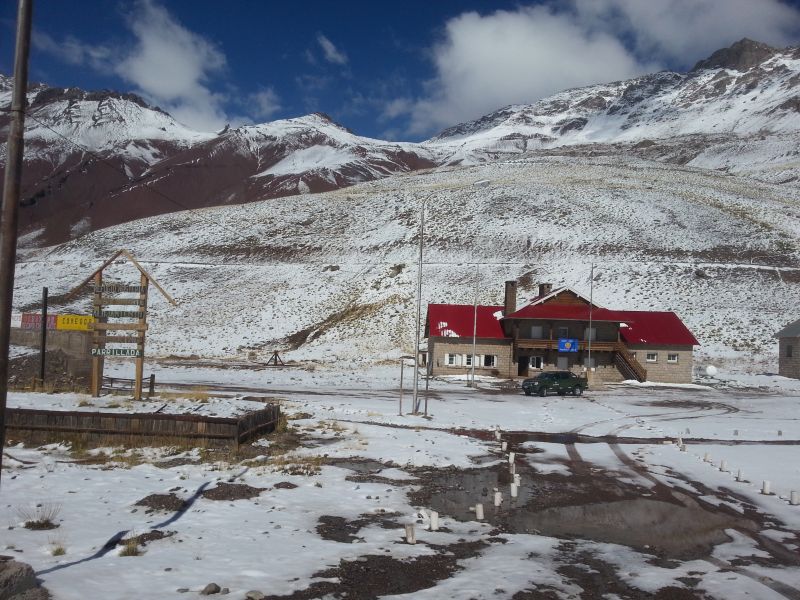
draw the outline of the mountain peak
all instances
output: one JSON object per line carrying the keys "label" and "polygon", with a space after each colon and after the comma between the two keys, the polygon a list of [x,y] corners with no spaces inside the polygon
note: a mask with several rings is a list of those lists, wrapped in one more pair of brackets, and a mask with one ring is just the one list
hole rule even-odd
{"label": "mountain peak", "polygon": [[744,37],[729,47],[717,50],[708,58],[698,61],[692,70],[724,68],[741,71],[745,71],[759,64],[777,54],[779,50],[768,45]]}

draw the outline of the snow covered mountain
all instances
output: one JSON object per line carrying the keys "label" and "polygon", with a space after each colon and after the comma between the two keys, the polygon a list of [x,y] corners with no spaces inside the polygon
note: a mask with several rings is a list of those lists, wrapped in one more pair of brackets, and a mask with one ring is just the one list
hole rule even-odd
{"label": "snow covered mountain", "polygon": [[[257,200],[324,191],[426,168],[474,164],[517,156],[568,156],[581,160],[595,156],[627,156],[738,173],[769,182],[800,185],[800,92],[800,48],[778,49],[745,39],[700,61],[690,73],[661,72],[624,81],[565,91],[530,105],[510,106],[475,121],[452,127],[424,143],[395,143],[357,136],[319,113],[298,118],[224,130],[214,135],[192,131],[135,95],[33,86],[29,92],[29,117],[26,123],[26,155],[20,223],[24,246],[39,246],[62,242],[90,231],[140,218],[184,209],[251,202]],[[10,104],[11,82],[0,75],[0,106]],[[0,142],[6,143],[8,115],[0,112]]]}
{"label": "snow covered mountain", "polygon": [[[800,125],[800,48],[777,49],[745,39],[699,62],[690,73],[662,72],[623,81],[568,90],[529,105],[509,106],[477,120],[448,128],[424,144],[446,154],[448,164],[470,164],[521,153],[571,146],[591,146],[615,144],[614,153],[623,148],[635,154],[682,164],[728,169],[747,168],[755,161],[774,167],[780,162],[796,167],[800,157],[797,150]],[[590,151],[603,153],[605,149],[593,147]],[[742,157],[743,146],[750,156]]]}
{"label": "snow covered mountain", "polygon": [[[431,151],[415,144],[393,143],[356,136],[322,114],[233,129],[227,128],[218,134],[198,133],[176,122],[171,116],[134,95],[55,88],[34,84],[29,91],[22,207],[19,227],[28,235],[22,243],[55,244],[89,231],[138,218],[179,210],[334,189],[400,172],[435,166]],[[10,78],[0,76],[0,106],[10,106],[12,86]],[[10,119],[7,113],[0,113],[0,136],[5,146]]]}

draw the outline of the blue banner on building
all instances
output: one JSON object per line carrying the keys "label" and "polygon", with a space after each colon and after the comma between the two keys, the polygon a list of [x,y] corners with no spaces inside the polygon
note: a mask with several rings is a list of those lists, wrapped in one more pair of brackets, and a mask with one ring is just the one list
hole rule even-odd
{"label": "blue banner on building", "polygon": [[579,339],[561,338],[558,341],[558,352],[578,352],[579,344]]}

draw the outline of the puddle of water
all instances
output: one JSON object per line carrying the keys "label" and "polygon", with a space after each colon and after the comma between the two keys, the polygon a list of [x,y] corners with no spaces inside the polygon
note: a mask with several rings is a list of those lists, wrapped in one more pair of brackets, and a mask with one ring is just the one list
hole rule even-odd
{"label": "puddle of water", "polygon": [[[539,534],[561,538],[577,538],[625,545],[673,558],[690,559],[707,555],[715,544],[731,541],[724,529],[757,530],[754,522],[723,513],[706,510],[689,497],[680,495],[680,503],[673,498],[644,497],[653,491],[621,482],[606,474],[596,473],[580,477],[555,474],[537,474],[526,470],[517,498],[510,498],[511,475],[505,467],[431,474],[416,499],[432,509],[462,521],[475,520],[474,505],[479,502],[484,506],[485,520],[510,532]],[[503,501],[500,507],[494,507],[494,491],[502,491]]]}

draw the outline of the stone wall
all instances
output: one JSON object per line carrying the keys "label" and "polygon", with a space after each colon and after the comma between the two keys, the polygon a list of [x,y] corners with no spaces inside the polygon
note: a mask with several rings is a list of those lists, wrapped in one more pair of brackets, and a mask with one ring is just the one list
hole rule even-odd
{"label": "stone wall", "polygon": [[[89,377],[91,372],[91,358],[90,354],[91,342],[90,332],[86,331],[54,330],[47,330],[47,351],[60,350],[67,355],[67,368],[70,375],[79,378]],[[10,334],[10,344],[39,348],[41,332],[37,330],[12,328]]]}
{"label": "stone wall", "polygon": [[[472,366],[465,365],[464,355],[471,355],[473,351],[472,338],[455,338],[433,337],[429,339],[429,372],[434,375],[448,375],[472,373]],[[511,345],[507,340],[476,340],[475,353],[479,359],[475,366],[475,375],[488,375],[507,378],[516,375],[516,366],[511,359],[512,350]],[[482,357],[486,355],[495,355],[496,359],[495,365],[491,367],[484,367]],[[459,359],[456,365],[447,365],[447,354],[456,354]]]}
{"label": "stone wall", "polygon": [[[628,345],[630,351],[635,353],[635,358],[647,371],[647,381],[671,383],[692,383],[693,351],[692,346],[667,345],[661,346]],[[647,361],[647,354],[656,354],[656,360],[652,362]],[[677,355],[677,362],[668,362],[668,355]]]}
{"label": "stone wall", "polygon": [[[800,379],[800,337],[792,338],[779,338],[779,375],[787,377],[796,378]],[[790,346],[793,353],[791,357],[787,356]]]}

